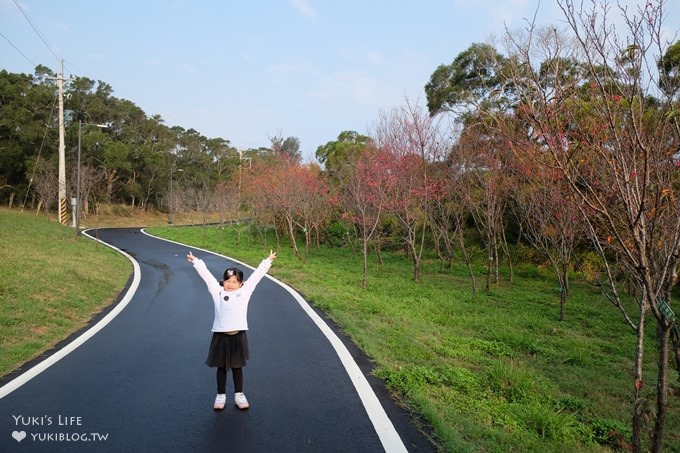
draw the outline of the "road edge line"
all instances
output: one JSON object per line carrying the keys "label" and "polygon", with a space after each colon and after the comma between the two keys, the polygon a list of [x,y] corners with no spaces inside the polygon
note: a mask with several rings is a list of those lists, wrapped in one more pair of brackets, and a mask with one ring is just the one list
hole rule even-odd
{"label": "road edge line", "polygon": [[[408,452],[402,440],[370,384],[347,348],[328,325],[313,309],[309,304],[298,292],[288,285],[272,276],[267,274],[265,277],[273,281],[288,291],[321,331],[334,349],[354,386],[380,440],[385,451],[389,453]],[[202,251],[231,260],[251,269],[255,267],[233,258],[208,250],[153,235],[142,229],[142,233],[154,238]]]}
{"label": "road edge line", "polygon": [[138,262],[131,256],[125,252],[105,242],[91,236],[84,230],[82,234],[117,251],[131,261],[133,266],[133,280],[120,302],[95,324],[62,348],[7,383],[0,388],[0,399],[1,399],[13,392],[65,357],[87,341],[107,325],[128,305],[136,291],[141,279],[141,272]]}

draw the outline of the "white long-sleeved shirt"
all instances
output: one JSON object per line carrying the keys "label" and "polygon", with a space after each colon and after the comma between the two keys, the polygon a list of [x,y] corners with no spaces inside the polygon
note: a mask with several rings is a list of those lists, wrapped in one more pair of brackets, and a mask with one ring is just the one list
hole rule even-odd
{"label": "white long-sleeved shirt", "polygon": [[263,259],[261,263],[239,289],[232,291],[225,291],[223,286],[214,277],[207,268],[203,260],[196,258],[193,261],[194,267],[206,284],[214,303],[214,322],[211,330],[214,332],[228,332],[248,329],[247,316],[248,304],[255,288],[271,267],[272,262],[267,258]]}

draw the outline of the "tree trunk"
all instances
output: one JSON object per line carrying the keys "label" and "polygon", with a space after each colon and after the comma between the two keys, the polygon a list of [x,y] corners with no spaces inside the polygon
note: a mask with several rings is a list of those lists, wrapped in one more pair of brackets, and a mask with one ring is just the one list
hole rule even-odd
{"label": "tree trunk", "polygon": [[644,426],[644,422],[647,409],[645,406],[647,402],[642,395],[643,379],[644,334],[645,328],[645,317],[647,302],[646,297],[640,302],[639,315],[639,322],[637,328],[637,340],[634,375],[634,389],[632,427],[632,448],[635,453],[642,453],[642,448],[641,442]]}
{"label": "tree trunk", "polygon": [[378,269],[384,264],[383,261],[381,251],[381,243],[380,239],[377,239],[374,243],[374,249],[376,257],[376,268]]}
{"label": "tree trunk", "polygon": [[512,284],[514,280],[514,269],[511,255],[509,249],[505,232],[505,228],[501,226],[500,230],[501,242],[501,246],[506,256],[508,265],[509,277],[509,282]]}
{"label": "tree trunk", "polygon": [[564,309],[566,302],[566,293],[563,284],[561,284],[560,291],[560,301],[559,314],[559,318],[560,322],[564,321]]}
{"label": "tree trunk", "polygon": [[667,410],[668,367],[670,339],[670,325],[664,318],[659,322],[658,333],[658,342],[659,346],[658,361],[657,387],[656,404],[657,408],[656,413],[656,418],[653,435],[652,452],[659,453],[663,450],[663,444],[665,421]]}
{"label": "tree trunk", "polygon": [[276,242],[276,248],[279,249],[281,248],[281,238],[279,232],[279,230],[276,225],[276,222],[274,222],[273,228],[275,236]]}
{"label": "tree trunk", "polygon": [[420,264],[420,260],[418,256],[415,252],[415,249],[414,251],[412,260],[414,269],[414,280],[416,283],[420,283],[421,273]]}
{"label": "tree trunk", "polygon": [[368,280],[368,241],[364,238],[362,242],[363,265],[362,288],[365,289],[367,288]]}
{"label": "tree trunk", "polygon": [[113,187],[114,183],[118,180],[117,174],[117,170],[106,171],[106,191],[105,200],[110,203],[112,199],[113,191]]}
{"label": "tree trunk", "polygon": [[494,282],[497,286],[500,282],[500,264],[498,250],[498,239],[497,234],[494,233],[493,240],[493,247],[492,249],[494,265]]}
{"label": "tree trunk", "polygon": [[440,262],[440,272],[444,272],[446,264],[446,259],[443,253],[441,245],[441,238],[440,236],[433,227],[433,236],[434,244],[433,242],[435,252]]}
{"label": "tree trunk", "polygon": [[304,228],[305,244],[305,249],[304,260],[305,264],[308,261],[310,253],[311,245],[312,238],[311,237],[312,231],[310,227],[305,226]]}
{"label": "tree trunk", "polygon": [[473,297],[476,297],[477,293],[477,289],[476,280],[474,273],[469,255],[465,246],[465,242],[463,233],[462,228],[458,228],[457,233],[459,240],[460,247],[471,279]]}
{"label": "tree trunk", "polygon": [[290,237],[291,244],[293,248],[294,253],[296,257],[299,261],[301,258],[300,253],[298,248],[297,243],[295,236],[294,224],[293,219],[286,216],[286,220]]}
{"label": "tree trunk", "polygon": [[564,313],[564,309],[568,299],[569,295],[568,267],[568,264],[562,263],[560,271],[559,281],[560,285],[560,321],[564,321],[565,318]]}

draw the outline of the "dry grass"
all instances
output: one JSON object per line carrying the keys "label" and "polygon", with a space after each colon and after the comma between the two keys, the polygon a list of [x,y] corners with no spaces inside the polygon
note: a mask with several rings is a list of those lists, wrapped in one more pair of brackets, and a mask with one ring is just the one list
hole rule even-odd
{"label": "dry grass", "polygon": [[[111,227],[136,227],[167,226],[169,222],[168,214],[155,210],[144,210],[132,207],[120,205],[104,205],[98,209],[97,213],[82,216],[80,224],[84,228]],[[173,216],[174,224],[199,224],[204,222],[203,215],[199,213],[192,212],[190,213],[175,213]],[[213,222],[219,221],[219,217],[213,214],[206,221]]]}

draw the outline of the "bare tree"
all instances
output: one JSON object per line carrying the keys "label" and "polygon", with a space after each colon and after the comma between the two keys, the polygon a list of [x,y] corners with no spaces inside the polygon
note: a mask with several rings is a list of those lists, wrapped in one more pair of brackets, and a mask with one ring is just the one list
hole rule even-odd
{"label": "bare tree", "polygon": [[38,212],[40,211],[40,206],[44,207],[45,214],[49,215],[50,207],[56,203],[58,198],[58,178],[56,170],[49,162],[42,159],[38,159],[34,175],[33,188],[39,199]]}
{"label": "bare tree", "polygon": [[[195,209],[196,211],[201,213],[203,225],[207,224],[210,213],[217,211],[217,203],[219,198],[214,188],[206,182],[204,182],[199,186],[185,189],[186,200],[189,202],[189,209],[191,210]],[[180,196],[180,200],[184,199]]]}
{"label": "bare tree", "polygon": [[446,142],[442,139],[439,125],[441,118],[431,117],[422,107],[407,100],[402,108],[393,110],[390,114],[383,114],[377,124],[375,141],[378,147],[394,155],[391,171],[389,210],[398,220],[403,230],[402,236],[413,263],[415,281],[419,283],[421,276],[421,263],[428,223],[428,215],[429,205],[437,194],[433,180],[429,174],[429,163],[443,158],[447,147]]}
{"label": "bare tree", "polygon": [[435,242],[435,248],[439,256],[442,267],[447,263],[451,265],[453,260],[457,258],[456,249],[460,250],[470,276],[473,296],[477,296],[477,284],[472,265],[472,259],[465,242],[465,235],[466,223],[469,213],[465,199],[465,191],[460,188],[463,178],[464,168],[454,163],[450,159],[446,162],[435,165],[433,175],[442,192],[442,196],[437,196],[430,205],[429,218]]}
{"label": "bare tree", "polygon": [[[620,37],[610,23],[611,5],[607,2],[592,2],[590,9],[575,0],[558,0],[574,41],[565,41],[563,34],[554,29],[538,31],[531,25],[524,34],[508,35],[509,53],[514,62],[513,85],[519,101],[516,110],[519,117],[529,125],[528,133],[512,138],[517,153],[539,153],[550,157],[551,164],[568,183],[582,213],[589,236],[604,261],[609,283],[605,294],[622,314],[637,338],[633,375],[632,450],[642,452],[645,421],[652,414],[647,401],[655,398],[654,425],[650,450],[656,452],[662,451],[668,400],[668,374],[670,339],[672,328],[671,292],[678,281],[678,264],[680,260],[680,197],[677,181],[679,169],[672,156],[680,146],[677,120],[671,99],[660,86],[660,77],[656,67],[667,44],[661,36],[664,0],[649,0],[634,11],[619,7],[618,11],[625,26],[625,37]],[[656,323],[658,357],[655,383],[648,392],[644,384],[644,345],[649,314]],[[621,300],[620,282],[613,273],[614,268],[622,269],[628,280],[636,283],[638,296],[635,312],[629,312]]]}
{"label": "bare tree", "polygon": [[512,281],[512,265],[506,242],[505,231],[507,219],[506,210],[512,194],[514,181],[510,176],[508,167],[509,153],[505,143],[489,132],[485,124],[479,120],[470,121],[462,134],[452,156],[452,160],[460,169],[460,188],[469,212],[472,216],[486,248],[487,258],[487,270],[486,289],[489,290],[492,284],[498,284],[500,280],[500,251],[504,252],[509,264],[510,277]]}
{"label": "bare tree", "polygon": [[222,181],[217,184],[214,195],[215,197],[215,206],[219,214],[222,223],[234,221],[240,221],[240,207],[241,203],[239,191],[233,189],[237,185],[231,181]]}
{"label": "bare tree", "polygon": [[[81,215],[86,218],[90,211],[90,201],[96,188],[102,185],[105,180],[103,171],[89,165],[81,165],[80,174],[80,191]],[[78,191],[77,182],[72,189],[74,193]],[[76,180],[78,175],[73,175],[72,180]],[[74,172],[78,170],[75,168]]]}
{"label": "bare tree", "polygon": [[515,198],[528,241],[546,255],[554,271],[560,287],[559,314],[560,321],[564,320],[564,310],[570,293],[569,275],[574,254],[578,239],[584,232],[582,227],[583,221],[579,209],[564,180],[550,172],[543,170],[538,165],[532,165],[526,177],[527,183],[522,190],[517,191]]}

